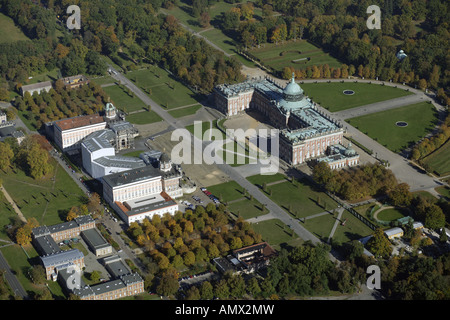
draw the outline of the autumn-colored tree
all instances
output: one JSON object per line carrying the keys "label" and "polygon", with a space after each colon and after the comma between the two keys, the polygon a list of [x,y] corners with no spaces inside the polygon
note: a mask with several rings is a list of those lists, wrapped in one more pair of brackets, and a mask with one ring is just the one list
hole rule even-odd
{"label": "autumn-colored tree", "polygon": [[80,211],[79,207],[73,206],[69,211],[66,217],[66,221],[71,221],[78,217],[80,213]]}
{"label": "autumn-colored tree", "polygon": [[16,240],[17,244],[22,245],[26,245],[30,243],[31,243],[32,238],[31,237],[31,230],[30,230],[25,227],[22,227],[18,229],[16,233]]}
{"label": "autumn-colored tree", "polygon": [[13,151],[10,145],[6,143],[2,142],[0,142],[0,170],[5,170],[7,169],[11,166],[14,155]]}
{"label": "autumn-colored tree", "polygon": [[189,251],[185,253],[183,258],[185,266],[190,266],[194,264],[195,262],[195,254],[191,251]]}
{"label": "autumn-colored tree", "polygon": [[251,20],[253,17],[254,11],[254,7],[253,3],[250,2],[242,4],[240,8],[242,16],[245,20]]}
{"label": "autumn-colored tree", "polygon": [[386,236],[381,228],[377,228],[374,233],[372,237],[367,243],[367,247],[369,251],[377,257],[381,256],[382,257],[389,257],[392,251],[391,243],[390,242]]}
{"label": "autumn-colored tree", "polygon": [[156,289],[158,293],[159,293],[165,296],[173,295],[174,294],[178,291],[179,287],[178,277],[176,271],[174,270],[169,270],[165,272],[164,272]]}
{"label": "autumn-colored tree", "polygon": [[59,43],[56,48],[55,51],[59,59],[63,59],[68,55],[70,51],[69,47],[67,47]]}

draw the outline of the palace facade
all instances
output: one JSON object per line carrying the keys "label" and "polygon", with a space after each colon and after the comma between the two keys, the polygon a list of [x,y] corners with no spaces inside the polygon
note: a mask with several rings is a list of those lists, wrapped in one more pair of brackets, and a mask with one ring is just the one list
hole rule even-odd
{"label": "palace facade", "polygon": [[[238,115],[249,109],[253,109],[264,115],[271,125],[279,130],[279,157],[291,165],[298,165],[312,159],[319,159],[328,155],[332,146],[342,145],[344,130],[342,124],[331,118],[320,111],[312,100],[304,95],[303,89],[296,83],[294,76],[284,89],[269,79],[253,80],[238,84],[217,86],[214,90],[214,94],[216,107],[228,117]],[[346,161],[346,165],[355,165],[359,163],[359,155],[357,161]]]}

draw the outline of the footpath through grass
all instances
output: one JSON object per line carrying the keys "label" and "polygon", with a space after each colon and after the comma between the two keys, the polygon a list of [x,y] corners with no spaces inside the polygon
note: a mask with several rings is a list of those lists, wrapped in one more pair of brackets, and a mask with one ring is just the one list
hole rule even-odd
{"label": "footpath through grass", "polygon": [[35,180],[25,175],[23,171],[17,169],[16,173],[12,172],[0,172],[0,177],[3,181],[3,185],[24,215],[28,219],[34,216],[40,224],[52,225],[63,222],[65,218],[65,213],[73,206],[81,205],[85,196],[83,192],[64,169],[52,158],[49,159],[53,167],[52,173],[41,179]]}

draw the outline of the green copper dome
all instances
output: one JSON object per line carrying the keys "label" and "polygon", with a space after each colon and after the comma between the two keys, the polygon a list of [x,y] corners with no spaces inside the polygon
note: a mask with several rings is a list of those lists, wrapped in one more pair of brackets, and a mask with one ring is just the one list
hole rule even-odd
{"label": "green copper dome", "polygon": [[293,73],[291,81],[285,88],[283,92],[283,98],[288,101],[298,101],[302,99],[304,91],[303,90],[295,81],[295,77],[294,73]]}

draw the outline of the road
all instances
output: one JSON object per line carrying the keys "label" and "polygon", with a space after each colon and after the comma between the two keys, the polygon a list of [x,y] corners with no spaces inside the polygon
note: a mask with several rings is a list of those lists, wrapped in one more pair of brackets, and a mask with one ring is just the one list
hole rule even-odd
{"label": "road", "polygon": [[[315,244],[321,242],[317,237],[307,230],[296,220],[261,192],[258,187],[254,185],[247,180],[236,170],[227,164],[217,164],[218,168],[236,182],[243,188],[247,189],[250,194],[252,194],[255,199],[266,206],[269,211],[275,218],[279,219],[284,223],[290,226],[299,237],[306,241],[308,240]],[[200,140],[194,136],[184,128],[183,123],[178,121],[145,94],[127,78],[122,74],[116,71],[110,64],[109,66],[113,71],[112,77],[130,89],[137,97],[143,101],[145,105],[150,105],[152,110],[158,114],[164,121],[166,121],[173,130],[180,129],[180,134],[183,139],[189,139],[193,140],[194,151],[193,158],[193,163],[201,163],[202,159],[203,150],[210,142]]]}
{"label": "road", "polygon": [[[124,242],[120,236],[121,227],[121,223],[115,222],[109,215],[105,213],[101,221],[105,226],[110,233],[114,241],[118,243],[123,250],[123,253],[118,254],[124,259],[130,259],[136,266],[142,270],[143,267],[140,260],[136,256],[129,248]],[[51,151],[50,153],[53,157],[61,166],[68,174],[68,175],[72,177],[75,182],[81,189],[86,195],[90,191],[80,180],[83,174],[75,173],[69,168],[67,163],[60,157],[58,153]],[[105,208],[103,208],[105,211],[106,212]]]}
{"label": "road", "polygon": [[13,273],[5,258],[4,257],[0,251],[0,270],[5,270],[5,278],[14,294],[14,295],[19,296],[24,299],[28,299],[28,295],[16,277]]}

